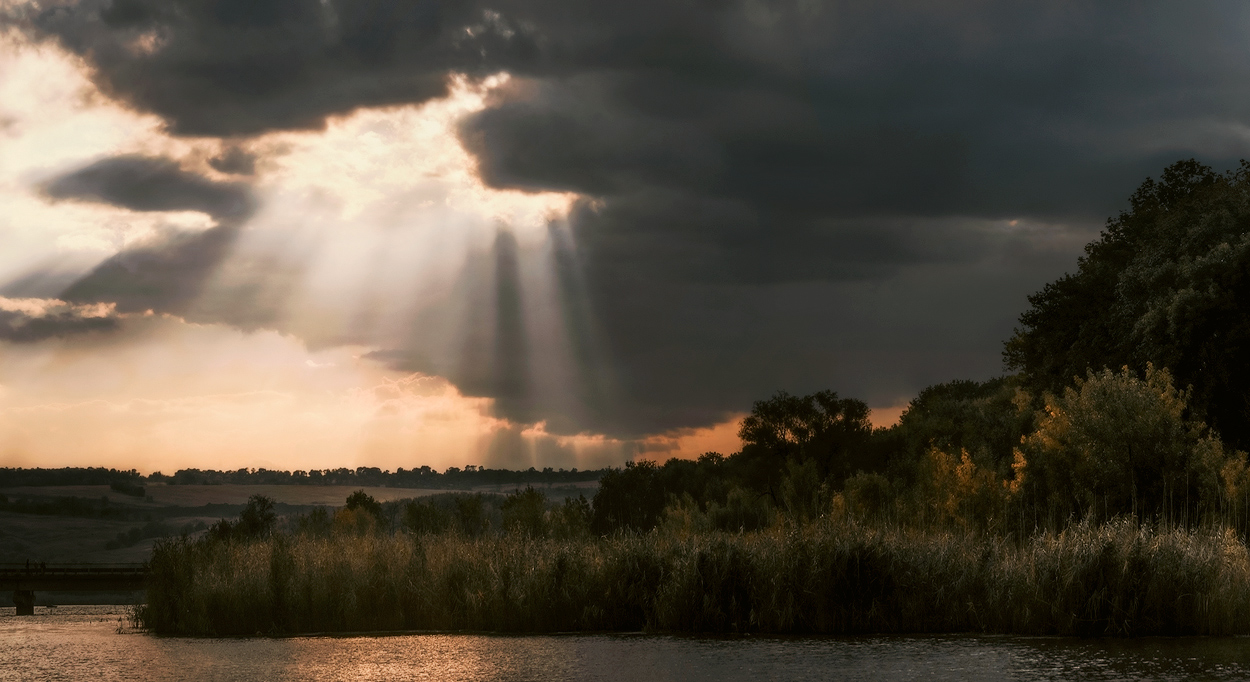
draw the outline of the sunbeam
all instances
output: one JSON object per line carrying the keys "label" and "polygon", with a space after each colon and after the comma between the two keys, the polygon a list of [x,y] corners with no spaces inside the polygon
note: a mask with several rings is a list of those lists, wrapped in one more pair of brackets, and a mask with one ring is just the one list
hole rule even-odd
{"label": "sunbeam", "polygon": [[[622,461],[633,452],[631,444],[590,434],[564,436],[605,406],[605,371],[565,218],[577,195],[496,190],[485,186],[455,133],[460,119],[483,108],[490,92],[508,81],[506,74],[476,82],[455,77],[448,97],[418,105],[359,110],[330,120],[323,131],[271,133],[231,140],[168,136],[155,117],[133,114],[100,95],[85,77],[83,63],[56,50],[8,41],[0,83],[5,136],[0,137],[0,192],[11,209],[1,216],[0,294],[117,305],[122,335],[96,327],[41,348],[10,347],[0,368],[0,432],[10,461],[88,464],[104,457],[140,465],[162,459],[194,467],[225,464],[210,449],[230,450],[232,463],[288,467],[353,463],[381,465],[560,462],[583,467]],[[216,196],[244,187],[254,209],[225,215]],[[343,406],[342,427],[314,427],[319,445],[302,434],[334,403]],[[184,194],[183,204],[144,199],[154,177]],[[236,363],[242,347],[294,369],[275,371],[260,363]],[[183,370],[167,376],[144,366],[170,368],[169,343],[181,347]],[[55,429],[69,414],[101,436]],[[334,378],[331,386],[284,379],[291,372]],[[129,343],[153,358],[130,352],[104,360]],[[142,323],[126,315],[156,312]],[[217,375],[206,384],[195,372]]]}

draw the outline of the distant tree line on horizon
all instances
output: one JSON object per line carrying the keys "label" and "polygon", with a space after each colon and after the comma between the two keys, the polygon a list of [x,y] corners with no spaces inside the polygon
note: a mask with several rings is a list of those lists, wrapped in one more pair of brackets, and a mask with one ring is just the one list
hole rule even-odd
{"label": "distant tree line on horizon", "polygon": [[492,469],[473,465],[463,467],[451,467],[441,472],[426,466],[410,469],[384,470],[377,467],[368,467],[289,471],[245,468],[230,471],[182,469],[169,476],[158,471],[146,476],[135,470],[120,470],[108,468],[0,468],[0,488],[34,486],[108,485],[114,490],[129,495],[141,497],[145,494],[142,483],[162,483],[168,485],[331,485],[377,487],[404,487],[434,489],[465,489],[483,486],[519,486],[537,484],[570,484],[598,480],[608,469],[584,470],[546,467],[521,470]]}
{"label": "distant tree line on horizon", "polygon": [[5,467],[0,469],[0,487],[95,485],[139,485],[146,479],[136,470],[121,470],[99,467],[70,467],[50,469],[38,468],[15,468]]}

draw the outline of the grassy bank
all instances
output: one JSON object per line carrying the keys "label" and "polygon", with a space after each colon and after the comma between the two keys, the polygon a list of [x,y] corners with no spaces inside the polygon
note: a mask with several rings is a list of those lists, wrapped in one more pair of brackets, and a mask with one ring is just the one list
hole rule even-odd
{"label": "grassy bank", "polygon": [[1232,532],[1212,530],[1157,532],[1123,520],[1095,527],[1079,526],[1017,542],[977,532],[928,532],[827,521],[748,533],[666,533],[559,541],[508,534],[472,539],[457,535],[276,536],[247,542],[216,543],[175,540],[159,545],[153,556],[148,601],[138,614],[141,625],[161,634],[217,635],[413,629],[534,632],[579,630],[802,633],[990,632],[1040,634],[1236,634],[1250,632],[1250,555]]}

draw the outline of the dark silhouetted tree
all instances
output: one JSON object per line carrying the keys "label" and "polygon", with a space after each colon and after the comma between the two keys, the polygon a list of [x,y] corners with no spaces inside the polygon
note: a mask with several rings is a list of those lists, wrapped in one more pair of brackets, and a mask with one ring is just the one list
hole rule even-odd
{"label": "dark silhouetted tree", "polygon": [[1028,395],[1017,388],[1013,379],[997,378],[982,382],[958,380],[926,387],[909,404],[897,424],[877,436],[897,451],[892,472],[913,481],[919,465],[923,465],[929,450],[935,448],[948,453],[968,452],[978,466],[1005,476],[1009,474],[1014,451],[1023,437],[1033,430],[1034,412]]}
{"label": "dark silhouetted tree", "polygon": [[235,528],[236,532],[245,537],[259,537],[269,534],[272,530],[275,524],[277,516],[274,510],[274,503],[272,499],[262,495],[252,495],[241,513]]}
{"label": "dark silhouetted tree", "polygon": [[379,522],[383,520],[383,514],[382,505],[371,496],[367,494],[362,490],[357,490],[349,495],[346,499],[345,505],[348,510],[367,513],[372,516]]}
{"label": "dark silhouetted tree", "polygon": [[1220,433],[1227,443],[1243,449],[1250,447],[1250,165],[1243,161],[1237,170],[1221,175],[1191,159],[1168,166],[1158,181],[1147,179],[1131,197],[1129,209],[1107,223],[1100,239],[1088,245],[1075,273],[1064,276],[1028,298],[1032,307],[1020,316],[1020,326],[1003,349],[1006,367],[1017,371],[1034,396],[1046,391],[1057,394],[1088,371],[1127,366],[1141,373],[1148,362],[1170,370],[1179,386],[1194,386],[1190,407]]}
{"label": "dark silhouetted tree", "polygon": [[524,490],[514,491],[506,496],[501,508],[503,526],[506,531],[537,537],[544,535],[545,527],[544,515],[546,510],[546,496],[540,491],[535,489],[531,486],[527,486]]}
{"label": "dark silhouetted tree", "polygon": [[455,497],[455,517],[457,529],[467,537],[479,537],[489,529],[490,523],[482,494],[478,493],[473,495],[459,495]]}
{"label": "dark silhouetted tree", "polygon": [[864,402],[853,399],[840,399],[834,391],[823,391],[800,397],[781,391],[768,400],[756,402],[750,415],[743,420],[739,433],[744,448],[732,460],[744,484],[768,492],[779,502],[780,486],[786,473],[787,460],[794,460],[800,466],[810,461],[815,463],[817,477],[839,488],[846,478],[860,470],[869,471],[881,469],[885,464],[873,456],[874,451],[869,445],[873,429],[868,419],[869,409]]}
{"label": "dark silhouetted tree", "polygon": [[601,478],[599,488],[593,500],[592,531],[599,534],[605,534],[624,529],[645,532],[655,527],[661,518],[666,500],[666,493],[659,480],[659,468],[654,462],[644,461],[627,463],[623,469],[609,469]]}
{"label": "dark silhouetted tree", "polygon": [[404,526],[410,531],[417,534],[439,534],[448,530],[452,525],[453,521],[449,513],[427,500],[414,500],[406,504],[404,510]]}
{"label": "dark silhouetted tree", "polygon": [[561,505],[554,510],[552,521],[548,526],[547,531],[549,536],[559,539],[567,539],[582,538],[587,535],[593,515],[591,504],[582,494],[575,498],[567,497]]}

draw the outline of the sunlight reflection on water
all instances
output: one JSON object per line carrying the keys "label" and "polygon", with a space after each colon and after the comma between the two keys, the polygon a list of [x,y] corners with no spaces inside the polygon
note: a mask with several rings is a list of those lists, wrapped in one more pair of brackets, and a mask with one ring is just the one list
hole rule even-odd
{"label": "sunlight reflection on water", "polygon": [[544,680],[878,680],[1067,680],[1250,679],[1250,638],[1159,638],[1116,640],[966,636],[823,638],[703,638],[641,635],[515,636],[426,634],[420,635],[230,639],[165,638],[118,630],[122,607],[63,607],[52,611],[41,607],[33,617],[16,618],[13,608],[0,609],[0,680]]}

